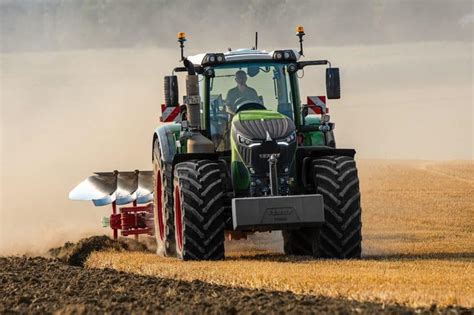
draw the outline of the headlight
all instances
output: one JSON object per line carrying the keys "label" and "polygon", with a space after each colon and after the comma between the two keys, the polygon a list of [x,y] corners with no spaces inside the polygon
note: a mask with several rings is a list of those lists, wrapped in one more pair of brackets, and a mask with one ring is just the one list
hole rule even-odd
{"label": "headlight", "polygon": [[327,123],[330,121],[330,115],[323,115],[322,118],[322,122]]}
{"label": "headlight", "polygon": [[237,137],[240,144],[243,144],[247,146],[252,147],[258,145],[262,144],[260,143],[262,142],[258,141],[251,140],[239,134],[238,133]]}
{"label": "headlight", "polygon": [[292,132],[285,140],[287,141],[285,142],[293,142],[296,138],[296,132]]}
{"label": "headlight", "polygon": [[277,141],[277,144],[281,145],[285,145],[287,146],[294,141],[295,141],[296,137],[296,132],[292,132],[291,134],[287,136],[284,140]]}

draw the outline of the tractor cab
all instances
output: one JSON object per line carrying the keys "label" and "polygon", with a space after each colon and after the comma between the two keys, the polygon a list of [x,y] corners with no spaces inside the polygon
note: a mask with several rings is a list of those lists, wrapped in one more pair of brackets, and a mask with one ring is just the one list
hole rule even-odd
{"label": "tractor cab", "polygon": [[295,118],[300,116],[300,105],[296,73],[299,52],[292,50],[284,50],[268,52],[254,49],[240,49],[220,54],[209,53],[192,56],[187,58],[198,71],[201,121],[200,127],[212,142],[214,151],[221,154],[223,159],[227,159],[230,165],[233,188],[236,196],[242,195],[259,196],[271,194],[268,160],[270,156],[274,157],[280,180],[275,189],[281,194],[289,194],[289,179],[294,172],[292,167],[296,148],[296,131]]}
{"label": "tractor cab", "polygon": [[[231,51],[213,58],[216,62],[212,63],[208,62],[199,77],[199,87],[201,99],[202,123],[202,129],[206,130],[214,144],[216,151],[227,151],[232,149],[230,140],[232,125],[235,116],[242,117],[239,113],[250,110],[267,111],[261,112],[257,115],[245,115],[246,119],[253,117],[258,119],[275,117],[274,113],[279,113],[278,118],[288,117],[292,122],[299,113],[294,110],[300,106],[297,91],[297,81],[294,74],[290,69],[294,68],[297,60],[297,52],[291,50],[278,52],[269,52],[251,49],[240,49],[235,51]],[[189,57],[192,62],[201,65],[203,59],[209,60],[212,55],[200,55]],[[225,61],[217,62],[219,56]],[[276,59],[276,55],[281,56],[281,60]],[[285,55],[289,57],[283,59]]]}

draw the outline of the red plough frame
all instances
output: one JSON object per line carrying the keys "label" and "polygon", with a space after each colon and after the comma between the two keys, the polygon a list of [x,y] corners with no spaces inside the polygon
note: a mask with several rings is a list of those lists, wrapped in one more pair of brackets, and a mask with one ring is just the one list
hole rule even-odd
{"label": "red plough frame", "polygon": [[135,235],[135,239],[141,234],[154,235],[153,224],[153,204],[151,203],[144,206],[137,206],[135,201],[131,207],[121,207],[118,214],[117,211],[117,207],[115,201],[112,204],[112,213],[110,217],[110,226],[113,230],[113,235],[114,239],[118,239],[118,230],[121,230],[121,236]]}

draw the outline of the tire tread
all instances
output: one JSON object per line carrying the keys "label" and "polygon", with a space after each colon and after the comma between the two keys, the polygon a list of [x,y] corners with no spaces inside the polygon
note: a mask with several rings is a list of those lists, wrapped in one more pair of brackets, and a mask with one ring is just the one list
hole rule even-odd
{"label": "tire tread", "polygon": [[183,223],[183,247],[181,252],[177,248],[178,257],[184,260],[218,260],[224,258],[224,209],[223,198],[224,194],[221,176],[221,169],[219,164],[214,161],[204,160],[193,160],[179,163],[175,166],[174,179],[174,185],[179,185],[181,194],[182,214],[184,218]]}

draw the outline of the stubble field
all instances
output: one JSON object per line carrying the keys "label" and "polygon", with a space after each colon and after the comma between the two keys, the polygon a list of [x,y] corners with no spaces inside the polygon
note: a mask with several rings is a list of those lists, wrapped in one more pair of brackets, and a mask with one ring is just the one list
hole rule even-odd
{"label": "stubble field", "polygon": [[425,307],[434,304],[441,306],[458,305],[474,307],[474,237],[473,232],[474,204],[474,162],[422,162],[365,160],[359,162],[363,209],[363,259],[352,261],[316,260],[306,257],[288,257],[281,254],[281,242],[278,233],[257,235],[245,242],[227,243],[227,257],[225,261],[215,262],[180,262],[175,259],[158,257],[152,253],[132,252],[94,252],[85,264],[90,268],[110,268],[137,274],[190,281],[197,280],[225,286],[284,291],[300,294],[324,296],[336,298],[342,297],[359,301],[372,301],[401,304],[412,307]]}

